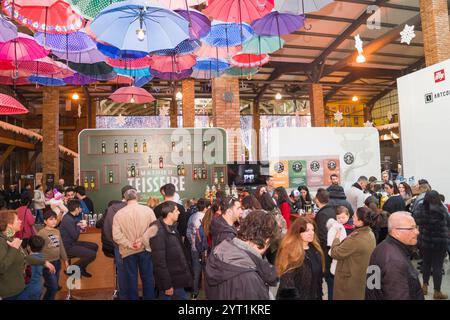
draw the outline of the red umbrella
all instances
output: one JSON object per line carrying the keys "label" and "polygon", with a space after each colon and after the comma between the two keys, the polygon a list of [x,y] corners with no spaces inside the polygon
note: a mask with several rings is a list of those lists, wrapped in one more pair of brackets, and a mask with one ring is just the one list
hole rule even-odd
{"label": "red umbrella", "polygon": [[22,104],[12,97],[5,94],[0,94],[0,115],[24,114],[29,112]]}
{"label": "red umbrella", "polygon": [[30,72],[31,74],[42,75],[52,75],[57,73],[61,70],[60,69],[51,58],[47,57],[43,57],[45,58],[35,60],[33,61],[24,61],[18,62],[17,66],[20,72],[21,71]]}
{"label": "red umbrella", "polygon": [[218,47],[210,46],[205,43],[202,43],[201,47],[196,51],[194,53],[196,56],[201,57],[207,58],[224,59],[228,59],[238,53],[243,48],[240,46],[222,47]]}
{"label": "red umbrella", "polygon": [[256,54],[242,53],[238,53],[231,58],[230,62],[234,67],[247,68],[252,68],[259,67],[269,62],[269,58],[270,58],[268,54]]}
{"label": "red umbrella", "polygon": [[36,42],[34,38],[28,35],[23,33],[19,33],[19,36],[15,39],[0,44],[0,60],[7,60],[15,62],[20,61],[30,61],[42,58],[48,55],[49,51],[45,49]]}
{"label": "red umbrella", "polygon": [[3,60],[1,60],[0,63],[0,70],[14,70],[15,68],[15,67],[12,63],[11,61]]}
{"label": "red umbrella", "polygon": [[188,55],[178,56],[152,56],[150,65],[152,69],[162,72],[177,72],[188,69],[192,68],[196,63],[196,56],[192,54]]}
{"label": "red umbrella", "polygon": [[150,65],[150,61],[151,63],[150,57],[146,56],[147,57],[132,60],[128,60],[118,59],[107,58],[106,63],[113,67],[117,68],[126,69],[139,69],[148,68]]}
{"label": "red umbrella", "polygon": [[21,85],[30,84],[30,82],[27,77],[22,77],[15,79],[14,79],[10,76],[0,76],[0,84],[5,85]]}
{"label": "red umbrella", "polygon": [[275,7],[271,1],[257,0],[215,0],[210,2],[206,9],[202,13],[214,18],[214,20],[218,20],[226,22],[242,23],[243,22],[250,23],[257,19],[261,18],[266,15]]}
{"label": "red umbrella", "polygon": [[125,84],[130,86],[133,85],[134,80],[133,77],[122,75],[118,74],[116,78],[115,78],[110,81],[116,84]]}
{"label": "red umbrella", "polygon": [[140,104],[153,102],[155,99],[149,92],[142,88],[131,86],[129,87],[124,87],[120,88],[108,97],[115,102],[126,103],[133,103]]}

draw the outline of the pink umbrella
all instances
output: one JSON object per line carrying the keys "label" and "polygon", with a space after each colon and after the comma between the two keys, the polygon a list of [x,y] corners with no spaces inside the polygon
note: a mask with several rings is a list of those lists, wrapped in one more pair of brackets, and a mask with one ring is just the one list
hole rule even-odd
{"label": "pink umbrella", "polygon": [[123,75],[117,75],[117,77],[110,81],[117,84],[121,84],[132,85],[134,81],[133,77],[131,77]]}
{"label": "pink umbrella", "polygon": [[13,69],[15,70],[0,70],[0,76],[11,77],[9,78],[16,79],[22,77],[27,77],[33,74],[31,71],[29,71],[18,69],[19,70]]}
{"label": "pink umbrella", "polygon": [[149,92],[142,88],[131,86],[129,87],[124,87],[120,88],[108,97],[115,102],[126,103],[133,103],[140,104],[153,102],[155,99]]}
{"label": "pink umbrella", "polygon": [[15,79],[9,76],[0,76],[0,84],[5,85],[21,85],[30,84],[30,83],[27,77],[22,77]]}
{"label": "pink umbrella", "polygon": [[0,70],[14,70],[15,68],[15,66],[11,63],[13,62],[9,61],[1,60],[0,63]]}
{"label": "pink umbrella", "polygon": [[1,115],[24,114],[29,112],[22,104],[12,97],[5,94],[0,94],[0,115]]}
{"label": "pink umbrella", "polygon": [[227,22],[241,23],[244,22],[249,23],[266,15],[273,9],[274,5],[270,2],[266,0],[215,0],[211,1],[203,13],[217,20]]}
{"label": "pink umbrella", "polygon": [[232,66],[236,67],[245,68],[252,68],[259,67],[267,63],[268,63],[270,58],[268,54],[256,54],[242,53],[238,53],[232,57],[231,62]]}
{"label": "pink umbrella", "polygon": [[196,56],[192,54],[188,55],[178,56],[152,56],[152,60],[150,65],[152,69],[162,72],[180,72],[178,71],[189,69],[196,64]]}
{"label": "pink umbrella", "polygon": [[218,47],[210,46],[204,43],[202,43],[202,45],[198,50],[194,52],[195,55],[199,57],[209,58],[222,59],[228,59],[232,57],[234,55],[241,51],[242,47],[241,46],[223,47]]}
{"label": "pink umbrella", "polygon": [[187,9],[186,4],[188,7],[195,6],[199,5],[207,1],[205,0],[153,0],[153,2],[155,2],[165,6],[172,10],[177,9]]}
{"label": "pink umbrella", "polygon": [[108,58],[106,59],[106,63],[113,67],[117,68],[128,69],[137,69],[148,68],[150,65],[151,60],[150,57],[146,56],[146,57],[133,60],[129,60],[117,59]]}
{"label": "pink umbrella", "polygon": [[60,69],[51,58],[47,57],[46,57],[32,61],[21,61],[17,63],[17,67],[19,71],[23,71],[33,73],[31,74],[44,75],[53,75],[59,72]]}
{"label": "pink umbrella", "polygon": [[6,60],[13,61],[16,63],[19,61],[30,61],[46,57],[50,53],[37,43],[34,38],[30,36],[23,33],[19,33],[19,36],[15,39],[0,44],[0,60]]}
{"label": "pink umbrella", "polygon": [[74,75],[76,73],[65,64],[59,61],[53,61],[53,62],[57,68],[58,66],[58,72],[52,76],[55,76],[53,77],[64,78],[69,77]]}

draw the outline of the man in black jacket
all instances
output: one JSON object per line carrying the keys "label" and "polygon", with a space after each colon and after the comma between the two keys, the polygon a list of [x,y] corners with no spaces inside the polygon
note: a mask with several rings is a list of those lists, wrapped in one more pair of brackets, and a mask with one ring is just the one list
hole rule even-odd
{"label": "man in black jacket", "polygon": [[212,249],[219,244],[224,240],[229,239],[233,239],[237,235],[237,231],[234,225],[237,221],[238,222],[243,211],[240,203],[238,199],[229,196],[225,198],[222,202],[221,207],[221,216],[213,218],[211,224],[210,231],[212,238]]}
{"label": "man in black jacket", "polygon": [[269,290],[269,286],[275,286],[277,282],[277,276],[275,268],[262,257],[272,241],[278,236],[279,229],[276,221],[273,215],[261,210],[257,210],[250,213],[243,221],[237,236],[233,239],[228,239],[223,241],[216,247],[212,251],[207,261],[205,275],[205,289],[207,300],[268,300],[270,297]]}
{"label": "man in black jacket", "polygon": [[68,213],[64,215],[59,228],[64,245],[68,256],[80,257],[78,264],[81,270],[81,275],[85,277],[92,277],[92,275],[86,271],[86,267],[95,260],[98,249],[98,245],[92,242],[78,241],[80,233],[81,222],[77,222],[76,218],[81,212],[81,208],[79,200],[70,200],[68,203]]}
{"label": "man in black jacket", "polygon": [[187,295],[184,288],[192,287],[193,283],[193,275],[185,253],[181,238],[176,226],[180,213],[177,206],[173,203],[169,201],[163,203],[161,207],[161,216],[158,220],[154,221],[148,231],[149,239],[149,243],[152,253],[154,264],[155,285],[159,291],[159,299],[164,300],[187,300]]}
{"label": "man in black jacket", "polygon": [[372,269],[372,273],[368,273],[366,292],[366,300],[424,300],[423,292],[420,284],[418,272],[411,263],[412,248],[417,244],[417,239],[419,232],[416,224],[409,212],[395,212],[388,218],[388,230],[389,234],[384,241],[379,244],[373,252],[368,267]]}
{"label": "man in black jacket", "polygon": [[325,257],[325,267],[324,278],[327,283],[328,293],[328,299],[332,301],[333,291],[333,285],[334,281],[330,270],[332,259],[327,253],[329,251],[329,247],[327,247],[327,238],[328,230],[326,226],[329,219],[336,219],[336,210],[334,206],[330,204],[329,192],[322,188],[319,188],[316,195],[315,200],[316,205],[319,209],[315,217],[315,219],[317,226],[317,232],[321,247],[324,253]]}

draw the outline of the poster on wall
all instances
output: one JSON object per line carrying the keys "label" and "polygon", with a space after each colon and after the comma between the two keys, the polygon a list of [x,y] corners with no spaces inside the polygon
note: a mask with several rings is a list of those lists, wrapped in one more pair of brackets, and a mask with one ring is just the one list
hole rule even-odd
{"label": "poster on wall", "polygon": [[331,185],[331,180],[330,176],[335,173],[339,178],[340,176],[340,165],[339,160],[340,159],[337,158],[333,159],[325,159],[324,162],[324,181],[325,185]]}
{"label": "poster on wall", "polygon": [[271,162],[270,165],[269,175],[273,177],[274,183],[275,188],[280,186],[285,187],[289,184],[289,173],[288,162],[287,160],[284,160],[280,161]]}
{"label": "poster on wall", "polygon": [[290,160],[289,163],[289,188],[297,188],[297,187],[302,185],[306,185],[307,181],[306,180],[306,168],[307,164],[305,160]]}

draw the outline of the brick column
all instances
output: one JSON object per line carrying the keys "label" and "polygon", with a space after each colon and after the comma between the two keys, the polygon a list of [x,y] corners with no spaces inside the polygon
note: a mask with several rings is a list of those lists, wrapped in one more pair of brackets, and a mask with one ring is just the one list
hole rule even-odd
{"label": "brick column", "polygon": [[195,128],[195,79],[187,79],[182,81],[182,92],[183,96],[182,101],[182,109],[183,123],[183,127],[188,128]]}
{"label": "brick column", "polygon": [[[227,132],[227,152],[229,161],[237,161],[242,159],[241,154],[243,153],[242,144],[240,133],[240,109],[239,86],[239,79],[237,78],[222,76],[222,77],[212,79],[213,119],[214,127],[224,128]],[[231,102],[226,102],[225,93],[227,97],[232,98]]]}
{"label": "brick column", "polygon": [[43,104],[42,131],[43,139],[42,156],[43,178],[45,182],[46,174],[54,174],[55,178],[55,183],[56,185],[59,177],[59,170],[60,166],[59,159],[59,95],[60,97],[59,89],[50,87],[43,87]]}
{"label": "brick column", "polygon": [[450,58],[450,37],[449,22],[447,0],[420,0],[420,9],[424,47],[425,58],[427,67]]}
{"label": "brick column", "polygon": [[312,127],[326,127],[325,118],[325,113],[323,95],[323,89],[321,84],[310,84],[309,87],[310,109],[311,113],[311,121]]}
{"label": "brick column", "polygon": [[255,156],[254,154],[255,160],[259,161],[260,159],[260,119],[259,100],[254,100],[252,113],[253,119],[252,124],[253,122],[253,130],[254,130],[253,134],[255,134],[255,138],[251,140],[256,143],[256,147],[251,148],[256,151],[256,152]]}
{"label": "brick column", "polygon": [[[81,118],[78,118],[77,112],[72,112],[73,114],[74,122],[75,126],[75,130],[71,131],[65,131],[64,134],[64,145],[68,148],[76,152],[78,152],[78,136],[80,132],[84,129],[88,128],[87,120],[87,116],[82,114]],[[84,111],[84,108],[81,109]]]}
{"label": "brick column", "polygon": [[177,128],[178,126],[177,118],[178,112],[178,107],[176,98],[174,93],[171,100],[169,113],[170,117],[170,127],[173,128]]}

